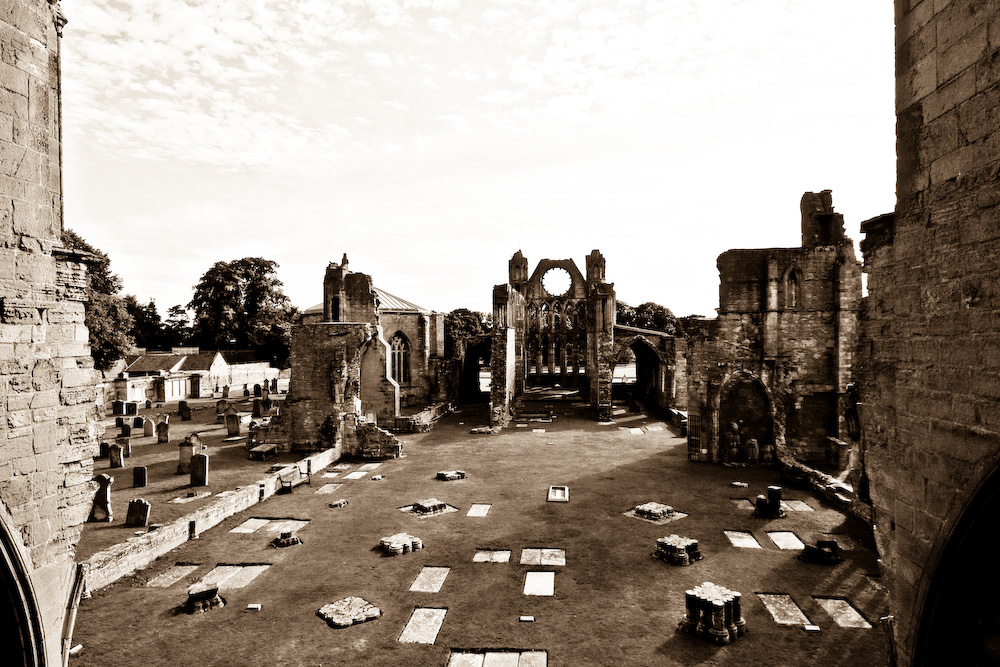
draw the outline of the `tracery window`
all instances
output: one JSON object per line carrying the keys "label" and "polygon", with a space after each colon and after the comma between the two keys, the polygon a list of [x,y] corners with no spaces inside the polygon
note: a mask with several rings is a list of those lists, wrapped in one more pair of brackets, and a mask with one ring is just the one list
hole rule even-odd
{"label": "tracery window", "polygon": [[392,338],[390,342],[391,354],[391,374],[393,379],[399,384],[404,384],[410,382],[409,364],[410,350],[410,346],[406,337],[402,332],[397,332]]}

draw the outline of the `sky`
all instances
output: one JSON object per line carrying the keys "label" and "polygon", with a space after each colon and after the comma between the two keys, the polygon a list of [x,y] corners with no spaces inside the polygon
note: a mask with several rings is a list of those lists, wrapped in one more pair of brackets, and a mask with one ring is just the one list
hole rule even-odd
{"label": "sky", "polygon": [[521,249],[532,271],[539,259],[573,259],[583,271],[587,253],[599,248],[619,299],[633,305],[654,300],[680,315],[714,315],[718,302],[717,256],[729,249],[799,246],[802,192],[830,189],[852,239],[860,241],[859,222],[892,210],[895,203],[895,137],[892,2],[865,0],[270,0],[90,0],[63,3],[68,23],[62,42],[64,224],[105,252],[128,293],[166,309],[189,302],[198,279],[216,262],[254,256],[275,260],[285,293],[302,310],[322,301],[324,268],[348,254],[351,270],[370,274],[378,287],[427,308],[491,310],[492,286],[506,282],[509,257]]}

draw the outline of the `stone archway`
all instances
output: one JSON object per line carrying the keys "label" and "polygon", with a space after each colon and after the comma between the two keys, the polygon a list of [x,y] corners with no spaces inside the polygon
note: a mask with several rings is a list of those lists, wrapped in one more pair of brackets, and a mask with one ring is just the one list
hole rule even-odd
{"label": "stone archway", "polygon": [[914,655],[914,667],[925,667],[944,664],[987,665],[1000,664],[1000,609],[996,603],[1000,588],[1000,580],[995,576],[996,566],[995,545],[997,516],[1000,511],[1000,469],[996,468],[965,507],[940,551],[936,564],[930,574],[920,616]]}
{"label": "stone archway", "polygon": [[43,635],[35,597],[24,561],[8,522],[5,507],[0,515],[0,653],[4,658],[4,664],[16,667],[38,667],[46,664],[43,643]]}
{"label": "stone archway", "polygon": [[460,401],[471,403],[488,402],[490,397],[489,391],[483,391],[481,385],[481,373],[491,373],[492,339],[488,336],[483,336],[478,340],[470,340],[465,350],[460,380]]}
{"label": "stone archway", "polygon": [[[635,336],[615,341],[615,366],[623,364],[635,366],[631,378],[622,382],[623,388],[615,392],[622,397],[643,404],[649,409],[656,409],[660,402],[659,380],[661,375],[661,360],[654,345],[643,336]],[[621,375],[616,372],[616,378]]]}
{"label": "stone archway", "polygon": [[[717,460],[728,462],[759,462],[766,452],[774,453],[774,419],[772,403],[765,387],[756,377],[748,374],[739,374],[729,380],[721,390],[719,404],[719,455]],[[756,441],[756,449],[751,442],[751,439]]]}

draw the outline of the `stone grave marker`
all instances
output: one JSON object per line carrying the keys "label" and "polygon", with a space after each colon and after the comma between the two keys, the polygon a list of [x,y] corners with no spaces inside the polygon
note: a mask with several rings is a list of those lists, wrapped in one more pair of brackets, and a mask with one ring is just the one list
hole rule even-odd
{"label": "stone grave marker", "polygon": [[228,437],[239,436],[240,434],[240,425],[241,419],[235,408],[231,407],[227,411],[225,417],[225,423],[227,430]]}
{"label": "stone grave marker", "polygon": [[137,416],[133,418],[132,428],[143,428],[144,419],[141,417]]}
{"label": "stone grave marker", "polygon": [[162,421],[156,425],[157,444],[170,443],[169,432],[169,425],[166,421]]}
{"label": "stone grave marker", "polygon": [[255,384],[253,388],[253,394],[255,398],[260,398],[262,395],[262,389],[260,384]]}
{"label": "stone grave marker", "polygon": [[278,391],[278,382],[277,378],[271,380],[271,391],[275,393],[279,392]]}
{"label": "stone grave marker", "polygon": [[87,522],[113,522],[112,512],[110,493],[110,488],[114,481],[113,477],[103,474],[95,476],[94,481],[99,484]]}
{"label": "stone grave marker", "polygon": [[179,459],[176,474],[190,474],[191,470],[192,458],[195,452],[195,447],[190,438],[186,438],[178,444],[179,450]]}
{"label": "stone grave marker", "polygon": [[143,426],[143,435],[147,437],[155,436],[155,423],[151,419],[147,418],[143,420],[142,428]]}
{"label": "stone grave marker", "polygon": [[220,399],[216,404],[216,412],[218,416],[224,414],[229,406],[229,402],[224,399]]}
{"label": "stone grave marker", "polygon": [[266,400],[270,398],[270,389],[269,391],[266,381],[261,390],[261,399]]}
{"label": "stone grave marker", "polygon": [[229,398],[230,394],[230,388],[228,385],[224,385],[222,389],[222,398],[225,399]]}
{"label": "stone grave marker", "polygon": [[209,457],[207,454],[197,453],[192,456],[190,461],[191,477],[191,486],[208,486]]}
{"label": "stone grave marker", "polygon": [[115,415],[123,415],[125,412],[124,406],[124,402],[119,400],[120,401],[113,401],[112,406],[113,409],[112,414]]}
{"label": "stone grave marker", "polygon": [[251,393],[249,389],[245,386],[243,393],[244,398],[245,398],[249,397]]}
{"label": "stone grave marker", "polygon": [[132,426],[128,423],[123,423],[121,426],[120,436],[126,438],[131,437],[131,432]]}
{"label": "stone grave marker", "polygon": [[115,417],[115,427],[117,428],[121,428],[124,424],[124,418],[120,416]]}
{"label": "stone grave marker", "polygon": [[191,409],[187,401],[180,401],[178,406],[178,410],[180,417],[181,421],[190,421],[192,417]]}
{"label": "stone grave marker", "polygon": [[122,447],[123,457],[127,458],[131,457],[131,441],[129,437],[124,437],[120,436],[116,439],[116,443]]}
{"label": "stone grave marker", "polygon": [[109,449],[110,447],[108,442],[101,442],[100,445],[99,453],[97,458],[104,459],[109,457]]}
{"label": "stone grave marker", "polygon": [[129,502],[125,526],[130,527],[145,527],[149,524],[150,510],[150,503],[143,499],[134,499]]}
{"label": "stone grave marker", "polygon": [[133,488],[139,488],[147,486],[147,466],[137,466],[133,468]]}
{"label": "stone grave marker", "polygon": [[122,468],[123,466],[124,451],[122,446],[116,442],[116,443],[110,446],[109,452],[110,468]]}
{"label": "stone grave marker", "polygon": [[152,401],[149,399],[147,399],[145,403],[145,407],[147,410],[152,408]]}
{"label": "stone grave marker", "polygon": [[263,416],[262,403],[261,399],[254,399],[252,406],[252,418],[259,418]]}
{"label": "stone grave marker", "polygon": [[129,416],[133,416],[137,415],[138,411],[138,402],[128,402],[125,406],[125,414]]}

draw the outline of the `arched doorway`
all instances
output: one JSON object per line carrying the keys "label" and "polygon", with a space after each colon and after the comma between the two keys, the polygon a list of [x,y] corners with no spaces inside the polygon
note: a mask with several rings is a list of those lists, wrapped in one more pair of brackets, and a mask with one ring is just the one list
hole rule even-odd
{"label": "arched doorway", "polygon": [[1000,610],[996,602],[1000,587],[1000,579],[996,575],[995,539],[997,514],[1000,510],[1000,472],[995,469],[965,509],[943,548],[928,585],[913,653],[915,667],[929,667],[933,665],[958,664],[974,667],[1000,664]]}
{"label": "arched doorway", "polygon": [[626,400],[635,405],[642,404],[646,409],[654,410],[658,407],[660,368],[660,358],[647,340],[638,337],[630,341],[626,340],[617,355],[613,372],[613,390],[616,398]]}
{"label": "arched doorway", "polygon": [[37,605],[25,567],[12,537],[6,517],[0,517],[0,655],[4,656],[4,665],[34,667],[45,665],[41,626],[37,610]]}
{"label": "arched doorway", "polygon": [[721,391],[719,409],[719,460],[730,462],[758,462],[765,456],[765,452],[772,451],[774,446],[772,405],[765,388],[757,379],[749,375],[738,375],[727,383]]}
{"label": "arched doorway", "polygon": [[465,352],[460,380],[460,400],[464,403],[489,402],[489,385],[491,373],[491,365],[492,339],[488,336],[483,336],[478,340],[470,340]]}

